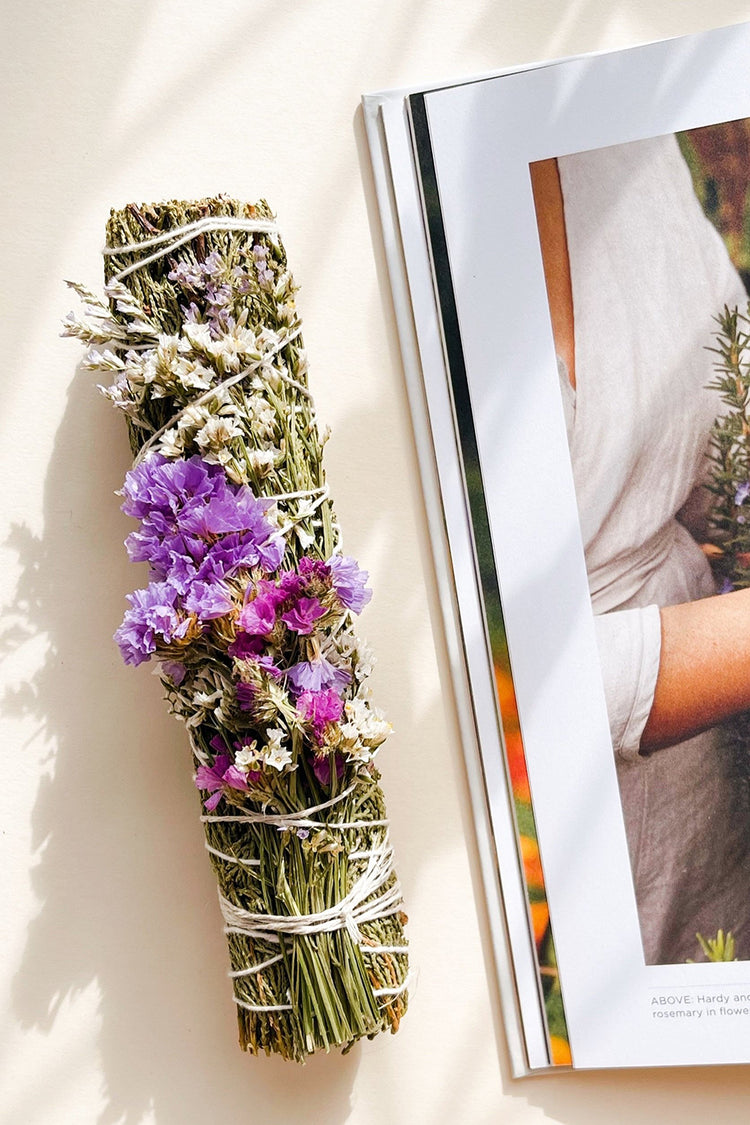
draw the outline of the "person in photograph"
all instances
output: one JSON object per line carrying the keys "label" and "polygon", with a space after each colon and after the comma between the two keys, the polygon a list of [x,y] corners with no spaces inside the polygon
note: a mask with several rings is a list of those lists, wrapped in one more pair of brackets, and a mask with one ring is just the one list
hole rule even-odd
{"label": "person in photograph", "polygon": [[748,296],[719,236],[705,217],[674,135],[542,161],[531,166],[532,180],[586,561],[646,963],[678,963],[701,956],[696,934],[714,937],[719,929],[733,932],[739,957],[750,959],[750,785],[719,724],[750,706],[750,590],[718,596],[705,553],[707,498],[705,484],[710,430],[722,404],[710,383],[717,316],[724,306],[746,308]]}

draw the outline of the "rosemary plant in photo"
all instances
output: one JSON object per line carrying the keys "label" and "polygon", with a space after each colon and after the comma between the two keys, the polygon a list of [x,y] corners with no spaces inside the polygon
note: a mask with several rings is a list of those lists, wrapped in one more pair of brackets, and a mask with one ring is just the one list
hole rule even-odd
{"label": "rosemary plant in photo", "polygon": [[750,586],[750,350],[750,320],[737,309],[725,308],[717,320],[719,328],[713,350],[717,357],[714,380],[708,385],[719,393],[722,409],[713,427],[711,443],[711,479],[708,486],[714,497],[710,515],[713,545],[711,559],[721,593]]}
{"label": "rosemary plant in photo", "polygon": [[149,564],[149,585],[134,592],[115,638],[128,665],[156,659],[170,710],[185,723],[202,798],[206,845],[217,876],[242,1047],[295,1059],[397,1027],[406,1007],[408,960],[400,893],[374,756],[391,729],[370,699],[367,683],[372,658],[354,631],[354,618],[370,599],[366,572],[344,553],[321,462],[324,440],[316,423],[292,281],[270,208],[220,197],[193,203],[174,202],[112,211],[107,228],[104,300],[75,284],[84,312],[67,318],[65,331],[90,347],[84,363],[102,379],[101,390],[125,418],[135,462],[122,487],[123,510],[139,524],[125,542],[131,560]]}
{"label": "rosemary plant in photo", "polygon": [[[720,594],[750,587],[750,338],[748,313],[726,307],[717,318],[718,332],[713,350],[716,356],[714,381],[708,385],[720,395],[721,409],[712,430],[710,480],[707,486],[713,495],[710,517],[712,543],[707,547]],[[739,785],[750,786],[750,712],[745,711],[723,725],[723,734],[732,750],[734,761],[734,774]],[[734,935],[719,930],[714,940],[695,936],[708,960],[735,960]],[[746,956],[748,951],[741,951],[739,956]]]}

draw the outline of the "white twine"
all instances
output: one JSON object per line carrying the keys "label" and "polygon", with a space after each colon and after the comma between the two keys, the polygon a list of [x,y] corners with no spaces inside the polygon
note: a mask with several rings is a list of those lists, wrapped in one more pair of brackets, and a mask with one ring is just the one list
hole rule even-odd
{"label": "white twine", "polygon": [[295,492],[281,493],[275,494],[270,498],[276,501],[287,501],[296,499],[300,499],[320,493],[324,493],[326,499],[329,493],[328,485],[325,484],[311,489],[302,490]]}
{"label": "white twine", "polygon": [[[388,819],[377,819],[379,820],[335,821],[298,820],[288,825],[278,825],[279,830],[296,827],[311,828],[327,828],[345,830],[372,827],[387,827],[390,823]],[[267,820],[260,814],[250,815],[233,815],[223,816],[205,815],[201,817],[201,822],[228,823],[241,823],[246,821],[263,823]]]}
{"label": "white twine", "polygon": [[134,263],[113,275],[112,280],[120,282],[124,277],[165,256],[205,232],[214,230],[245,231],[274,234],[279,232],[277,224],[270,220],[256,220],[231,216],[205,216],[207,217],[171,229],[155,236],[122,246],[105,246],[102,252],[105,256],[139,253],[154,246],[160,247],[154,253]]}
{"label": "white twine", "polygon": [[366,870],[343,899],[322,911],[306,915],[281,915],[259,914],[244,910],[228,900],[219,892],[220,907],[227,926],[234,932],[239,931],[256,940],[267,940],[269,935],[276,937],[281,934],[309,935],[346,929],[353,941],[359,944],[361,940],[360,925],[396,913],[402,901],[400,884],[397,879],[373,900],[393,873],[393,849],[387,845],[377,856],[370,857]]}
{"label": "white twine", "polygon": [[377,954],[394,953],[405,954],[409,952],[409,946],[403,945],[372,945],[362,942],[360,946],[361,951],[365,953]]}
{"label": "white twine", "polygon": [[229,977],[235,979],[254,974],[260,972],[274,964],[282,960],[282,954],[277,954],[258,964],[247,968],[228,972]]}
{"label": "white twine", "polygon": [[[329,496],[328,486],[327,485],[308,491],[307,495],[311,496],[318,492],[322,493],[316,500],[309,505],[308,509],[301,514],[289,519],[286,524],[282,524],[279,529],[280,534],[285,535],[298,523],[305,519],[310,518],[322,505],[327,500]],[[274,503],[281,499],[286,499],[289,494],[281,494],[277,495],[269,494],[264,494],[261,499],[271,499]]]}
{"label": "white twine", "polygon": [[206,841],[205,846],[206,850],[213,855],[225,861],[246,866],[260,866],[260,859],[248,859],[232,856],[217,849],[212,846]]}
{"label": "white twine", "polygon": [[[412,978],[412,973],[408,972],[399,986],[378,988],[373,990],[373,997],[389,997],[394,998],[404,993],[410,986]],[[280,1011],[292,1010],[293,1004],[271,1005],[258,1005],[250,1003],[239,998],[235,994],[234,999],[236,1004],[244,1009],[255,1012]],[[388,1003],[378,1006],[383,1010],[388,1007]]]}
{"label": "white twine", "polygon": [[405,991],[409,986],[410,982],[411,974],[408,973],[400,985],[393,987],[386,987],[373,990],[373,996],[390,996],[394,997],[399,995]]}
{"label": "white twine", "polygon": [[281,814],[269,814],[248,810],[241,815],[233,816],[218,816],[211,814],[201,815],[201,821],[205,823],[239,822],[246,821],[250,823],[269,823],[281,829],[296,826],[303,822],[306,824],[311,822],[304,820],[311,814],[333,806],[348,797],[356,788],[358,783],[355,781],[343,791],[325,802],[299,810]]}
{"label": "white twine", "polygon": [[[264,1012],[292,1010],[293,1005],[289,1004],[279,1005],[255,1005],[242,1000],[235,995],[234,1000],[237,1005],[242,1008],[254,1012]],[[393,988],[385,988],[373,990],[373,996],[377,997],[384,996],[394,997],[402,994],[410,986],[411,980],[411,974],[408,972],[401,985]],[[381,1010],[386,1008],[390,1005],[386,1004],[380,1006]]]}
{"label": "white twine", "polygon": [[269,1012],[291,1010],[293,1006],[291,1004],[275,1005],[259,1005],[251,1004],[240,999],[235,994],[234,1001],[238,1006],[250,1011],[257,1012]]}
{"label": "white twine", "polygon": [[[224,926],[224,934],[233,934],[239,936],[247,936],[246,930],[242,928],[233,926]],[[269,934],[262,940],[271,943],[279,944],[279,937],[276,935]]]}

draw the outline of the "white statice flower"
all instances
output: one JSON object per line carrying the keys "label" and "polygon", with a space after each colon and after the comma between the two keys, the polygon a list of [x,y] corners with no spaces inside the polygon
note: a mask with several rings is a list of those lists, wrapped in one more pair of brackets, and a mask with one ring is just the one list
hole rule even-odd
{"label": "white statice flower", "polygon": [[280,390],[283,379],[283,374],[286,370],[285,365],[281,363],[277,355],[272,355],[262,360],[259,365],[257,372],[257,382],[252,386],[264,389],[269,388],[277,392]]}
{"label": "white statice flower", "polygon": [[242,362],[260,359],[260,353],[255,333],[243,324],[237,323],[214,337],[206,324],[187,324],[183,330],[191,345],[199,352],[210,358],[221,373],[239,371]]}
{"label": "white statice flower", "polygon": [[97,385],[97,389],[118,409],[130,417],[136,418],[139,413],[140,398],[135,397],[127,380],[121,376],[110,386]]}
{"label": "white statice flower", "polygon": [[233,712],[235,697],[235,690],[232,682],[226,679],[213,669],[196,680],[192,697],[192,713],[186,721],[188,727],[198,727],[209,717],[220,724],[227,725]]}
{"label": "white statice flower", "polygon": [[139,388],[143,390],[147,384],[146,373],[150,352],[146,352],[140,353],[132,350],[127,353],[125,366],[123,374],[132,388]]}
{"label": "white statice flower", "polygon": [[256,740],[243,746],[243,748],[235,753],[234,762],[237,767],[244,772],[259,764],[259,754]]}
{"label": "white statice flower", "polygon": [[183,325],[182,331],[184,336],[193,348],[199,352],[206,354],[211,354],[211,350],[213,343],[208,324],[191,321]]}
{"label": "white statice flower", "polygon": [[371,647],[365,642],[357,639],[355,673],[358,680],[366,680],[372,673],[376,660],[375,654]]}
{"label": "white statice flower", "polygon": [[281,343],[281,337],[279,333],[267,326],[263,326],[257,334],[257,344],[260,355],[277,349]]}
{"label": "white statice flower", "polygon": [[155,358],[158,365],[170,373],[177,360],[179,353],[181,341],[180,337],[163,333],[158,336],[157,345],[155,352]]}
{"label": "white statice flower", "polygon": [[214,372],[196,360],[191,358],[180,357],[174,368],[174,379],[184,390],[206,390],[210,388],[214,377]]}
{"label": "white statice flower", "polygon": [[277,416],[276,412],[262,395],[254,394],[247,399],[247,410],[253,431],[260,440],[273,442],[277,435]]}
{"label": "white statice flower", "polygon": [[241,364],[235,341],[227,335],[222,335],[213,341],[209,354],[218,370],[221,374],[231,373],[239,371]]}
{"label": "white statice flower", "polygon": [[210,464],[221,465],[234,480],[237,480],[229,471],[231,466],[237,466],[234,472],[239,472],[239,465],[231,450],[227,446],[223,446],[217,449],[201,449],[201,455],[204,461]]}
{"label": "white statice flower", "polygon": [[232,345],[239,356],[249,358],[259,355],[259,346],[257,337],[254,331],[244,324],[238,323],[233,328],[228,331],[227,335],[232,341]]}
{"label": "white statice flower", "polygon": [[212,691],[199,689],[193,693],[192,702],[192,712],[185,724],[190,728],[201,726],[209,713],[212,713],[222,697],[222,689],[219,687]]}
{"label": "white statice flower", "polygon": [[292,753],[284,743],[286,732],[279,728],[271,728],[268,732],[268,741],[262,753],[264,763],[280,771],[292,765]]}
{"label": "white statice flower", "polygon": [[151,351],[143,354],[140,365],[140,376],[142,381],[146,386],[150,387],[155,384],[154,390],[150,392],[151,397],[163,397],[159,383],[155,352]]}
{"label": "white statice flower", "polygon": [[63,319],[62,335],[80,339],[83,343],[93,346],[99,346],[119,340],[124,340],[126,335],[122,327],[108,316],[100,313],[98,309],[88,308],[84,311],[87,315],[81,316],[72,311]]}
{"label": "white statice flower", "polygon": [[157,451],[163,456],[169,459],[177,459],[183,456],[185,452],[185,435],[175,428],[172,428],[164,433],[160,439],[157,446]]}
{"label": "white statice flower", "polygon": [[212,416],[210,409],[205,405],[189,406],[183,412],[177,425],[179,430],[183,432],[191,430],[198,431],[209,421]]}
{"label": "white statice flower", "polygon": [[287,270],[279,275],[274,291],[274,295],[277,300],[279,300],[286,296],[288,291],[292,288],[292,278],[291,273]]}
{"label": "white statice flower", "polygon": [[293,301],[289,301],[278,305],[276,309],[276,316],[280,322],[291,326],[295,320],[297,315],[297,311]]}
{"label": "white statice flower", "polygon": [[[248,484],[248,477],[246,471],[243,465],[229,455],[230,459],[225,462],[219,460],[219,455],[217,455],[217,463],[222,463],[227,475],[232,482],[239,485]],[[205,459],[210,460],[212,455],[208,455]]]}
{"label": "white statice flower", "polygon": [[367,762],[372,758],[373,751],[385,740],[392,731],[391,724],[384,719],[381,713],[361,697],[346,701],[344,712],[344,720],[340,725],[343,748],[350,759]]}
{"label": "white statice flower", "polygon": [[159,398],[167,396],[178,397],[185,391],[208,390],[214,378],[214,372],[200,363],[197,359],[182,354],[185,350],[184,341],[179,337],[163,334],[159,336],[156,348],[152,349],[133,359],[133,366],[140,369],[136,376],[136,380],[150,386],[150,397]]}
{"label": "white statice flower", "polygon": [[251,469],[257,476],[262,477],[266,476],[272,470],[276,463],[279,455],[279,451],[275,449],[254,449],[247,452],[247,460]]}
{"label": "white statice flower", "polygon": [[86,354],[82,361],[82,366],[88,370],[95,371],[109,372],[114,371],[123,371],[125,367],[124,361],[110,348],[105,348],[101,350],[93,346]]}
{"label": "white statice flower", "polygon": [[113,279],[105,285],[104,290],[105,296],[114,303],[118,313],[128,320],[127,335],[139,334],[157,336],[159,332],[150,322],[142,303],[122,282]]}
{"label": "white statice flower", "polygon": [[211,416],[195,437],[195,442],[205,451],[217,451],[222,449],[242,434],[242,429],[235,417],[226,417],[218,414]]}

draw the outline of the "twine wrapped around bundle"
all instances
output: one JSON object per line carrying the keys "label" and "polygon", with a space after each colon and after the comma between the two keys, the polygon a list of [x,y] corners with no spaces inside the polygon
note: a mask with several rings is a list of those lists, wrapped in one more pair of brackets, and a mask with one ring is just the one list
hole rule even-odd
{"label": "twine wrapped around bundle", "polygon": [[406,1008],[408,963],[401,898],[374,756],[390,729],[368,698],[369,655],[353,631],[353,618],[369,599],[365,572],[343,553],[322,466],[323,441],[316,425],[291,277],[270,209],[221,197],[193,203],[177,202],[112,211],[107,228],[105,302],[78,285],[84,314],[68,318],[65,330],[91,346],[85,364],[112,382],[100,388],[125,415],[135,464],[125,481],[123,510],[141,522],[126,544],[132,559],[149,562],[151,583],[135,593],[116,638],[128,664],[158,658],[169,707],[186,725],[194,758],[196,785],[203,791],[206,846],[217,877],[242,1047],[299,1060],[317,1049],[344,1046],[388,1028],[395,1031]]}

